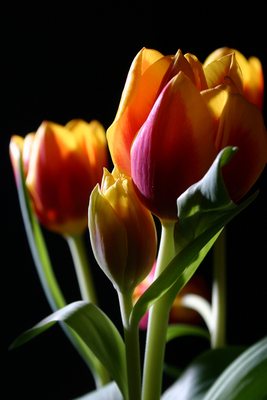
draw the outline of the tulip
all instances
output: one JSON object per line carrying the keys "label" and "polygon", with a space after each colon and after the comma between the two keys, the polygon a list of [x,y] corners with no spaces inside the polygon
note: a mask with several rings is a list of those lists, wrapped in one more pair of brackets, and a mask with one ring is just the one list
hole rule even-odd
{"label": "tulip", "polygon": [[[247,81],[243,71],[238,62],[240,57],[238,52],[227,52],[211,59],[202,66],[197,57],[189,53],[184,56],[180,50],[173,56],[164,56],[158,53],[156,58],[151,57],[146,64],[144,54],[154,54],[153,50],[143,49],[135,59],[128,75],[117,114],[113,123],[107,130],[108,143],[114,164],[132,177],[135,189],[140,199],[148,209],[162,220],[177,220],[176,200],[188,187],[203,177],[220,150],[227,145],[239,147],[239,153],[231,165],[224,168],[226,184],[233,201],[239,201],[250,189],[256,181],[266,164],[266,131],[262,117],[248,99]],[[152,75],[155,83],[153,91],[151,84]]]}
{"label": "tulip", "polygon": [[104,128],[98,121],[87,122],[80,120],[72,120],[65,126],[46,121],[41,124],[35,134],[29,134],[24,138],[14,135],[11,139],[11,159],[15,175],[17,176],[16,158],[14,150],[17,145],[21,149],[26,183],[33,204],[34,210],[39,220],[47,229],[66,235],[74,235],[81,234],[87,226],[87,215],[90,192],[97,183],[101,181],[103,167],[107,166],[108,160],[107,146]]}
{"label": "tulip", "polygon": [[155,257],[157,244],[157,240],[155,224],[151,214],[140,202],[134,190],[131,179],[120,173],[116,167],[111,174],[105,168],[101,185],[101,188],[98,184],[91,193],[89,205],[89,229],[91,242],[94,255],[98,263],[104,272],[112,282],[116,289],[121,293],[126,293],[131,292],[134,288],[151,271]]}
{"label": "tulip", "polygon": [[253,56],[246,59],[242,53],[236,49],[226,47],[222,47],[217,49],[210,54],[206,59],[203,64],[205,72],[208,70],[214,69],[214,64],[220,64],[227,54],[234,54],[238,65],[240,69],[242,82],[242,87],[244,95],[247,99],[249,101],[256,105],[261,111],[263,107],[264,87],[264,77],[263,72],[262,65],[260,61],[257,57]]}

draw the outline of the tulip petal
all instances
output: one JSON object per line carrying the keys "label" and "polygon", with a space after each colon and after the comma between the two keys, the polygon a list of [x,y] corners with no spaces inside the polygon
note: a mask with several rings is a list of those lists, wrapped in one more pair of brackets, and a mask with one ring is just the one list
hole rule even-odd
{"label": "tulip petal", "polygon": [[200,179],[208,169],[215,157],[214,135],[211,115],[201,95],[188,77],[181,72],[170,81],[157,100],[149,116],[139,132],[133,144],[131,154],[131,164],[133,181],[142,200],[151,211],[162,218],[177,219],[176,198],[191,185]]}
{"label": "tulip petal", "polygon": [[226,47],[221,48],[217,49],[209,55],[206,59],[204,63],[204,68],[209,64],[228,54],[233,53],[235,54],[236,60],[241,69],[244,95],[249,101],[258,106],[261,111],[263,106],[264,86],[264,78],[261,61],[256,57],[251,57],[247,60],[245,57],[240,51]]}
{"label": "tulip petal", "polygon": [[239,201],[253,186],[265,167],[267,160],[267,134],[262,115],[258,108],[249,102],[241,95],[230,93],[222,114],[220,120],[216,143],[218,147],[218,151],[227,146],[237,146],[239,150],[230,163],[223,168],[223,176],[228,190],[233,201]]}
{"label": "tulip petal", "polygon": [[16,183],[17,187],[19,184],[19,174],[21,154],[23,150],[23,146],[24,140],[23,138],[17,135],[13,135],[11,138],[9,145],[9,150],[10,158]]}
{"label": "tulip petal", "polygon": [[150,111],[156,98],[162,79],[168,68],[171,62],[171,58],[167,56],[165,57],[157,51],[143,48],[137,55],[133,61],[125,84],[117,114],[114,121],[107,131],[107,138],[112,160],[114,165],[118,165],[121,170],[128,175],[130,175],[130,149],[134,138],[141,125],[142,125]]}
{"label": "tulip petal", "polygon": [[185,57],[189,63],[192,69],[194,74],[194,78],[196,86],[200,91],[203,90],[207,89],[208,87],[206,79],[202,65],[195,55],[186,52]]}
{"label": "tulip petal", "polygon": [[215,60],[208,64],[204,65],[204,71],[207,82],[209,88],[212,88],[216,86],[225,82],[226,77],[231,79],[235,85],[240,94],[243,92],[243,88],[242,73],[238,64],[236,61],[235,54],[231,53],[220,58]]}

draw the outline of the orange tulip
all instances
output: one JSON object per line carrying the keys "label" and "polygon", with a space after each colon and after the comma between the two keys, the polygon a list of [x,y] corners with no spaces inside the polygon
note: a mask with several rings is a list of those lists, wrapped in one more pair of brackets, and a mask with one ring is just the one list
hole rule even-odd
{"label": "orange tulip", "polygon": [[122,293],[131,292],[138,283],[150,272],[155,258],[157,247],[157,239],[156,230],[153,218],[151,214],[141,203],[136,195],[132,185],[131,179],[115,170],[111,174],[105,169],[100,188],[98,184],[91,193],[89,207],[89,229],[92,247],[96,259],[99,265],[115,286]]}
{"label": "orange tulip", "polygon": [[10,146],[10,154],[15,176],[17,175],[16,151],[20,149],[22,153],[26,184],[30,194],[36,214],[41,223],[48,229],[66,235],[81,234],[87,226],[87,217],[89,198],[90,193],[96,183],[101,181],[102,172],[108,161],[108,152],[104,128],[98,121],[87,122],[80,120],[72,120],[65,126],[46,121],[42,123],[35,134],[30,134],[25,137],[12,136]]}
{"label": "orange tulip", "polygon": [[233,200],[237,201],[248,192],[259,176],[266,163],[266,131],[260,111],[245,99],[246,85],[236,54],[232,52],[225,53],[219,59],[215,57],[202,66],[197,57],[189,53],[183,55],[180,49],[175,56],[164,56],[154,50],[142,49],[134,60],[126,82],[117,114],[113,124],[107,129],[107,138],[113,161],[121,170],[131,175],[137,192],[142,202],[156,215],[162,219],[177,219],[176,198],[203,176],[220,150],[227,145],[239,147],[239,153],[229,167],[225,167],[224,171],[227,187]]}

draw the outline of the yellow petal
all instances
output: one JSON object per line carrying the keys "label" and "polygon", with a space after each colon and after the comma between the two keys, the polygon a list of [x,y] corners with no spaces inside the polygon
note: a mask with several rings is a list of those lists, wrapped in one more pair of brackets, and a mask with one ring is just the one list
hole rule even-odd
{"label": "yellow petal", "polygon": [[204,71],[207,82],[208,88],[212,88],[216,86],[225,82],[225,78],[230,78],[236,86],[237,90],[241,93],[243,92],[243,88],[242,75],[240,68],[236,60],[234,52],[224,56],[209,63],[204,65]]}
{"label": "yellow petal", "polygon": [[205,75],[203,69],[202,65],[196,56],[190,53],[186,53],[185,56],[185,57],[189,63],[192,69],[194,74],[196,87],[201,91],[207,89],[208,87]]}

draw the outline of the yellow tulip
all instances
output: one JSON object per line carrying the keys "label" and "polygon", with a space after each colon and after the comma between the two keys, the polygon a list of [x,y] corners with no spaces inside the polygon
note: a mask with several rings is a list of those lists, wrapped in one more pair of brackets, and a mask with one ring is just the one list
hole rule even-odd
{"label": "yellow tulip", "polygon": [[125,175],[120,173],[116,168],[111,174],[105,168],[101,186],[97,185],[91,193],[89,207],[89,228],[91,243],[95,258],[102,269],[112,282],[116,289],[123,293],[133,290],[136,285],[150,272],[156,255],[157,241],[156,230],[153,218],[151,214],[141,203],[137,197],[134,190],[131,179]]}

